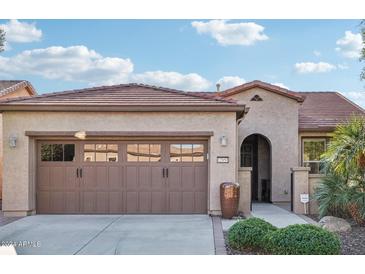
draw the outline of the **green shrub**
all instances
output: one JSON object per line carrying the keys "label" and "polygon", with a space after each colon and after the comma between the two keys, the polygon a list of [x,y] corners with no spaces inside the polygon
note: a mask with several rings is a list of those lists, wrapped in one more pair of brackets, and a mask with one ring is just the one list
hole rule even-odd
{"label": "green shrub", "polygon": [[230,246],[236,249],[253,248],[259,248],[263,247],[263,240],[264,236],[268,233],[276,230],[277,228],[269,223],[261,219],[257,218],[251,218],[237,222],[228,230],[228,242]]}
{"label": "green shrub", "polygon": [[265,244],[264,248],[269,253],[277,255],[335,255],[340,253],[340,241],[337,235],[322,228],[308,224],[304,224],[302,225],[292,225],[272,232],[267,234],[264,239]]}
{"label": "green shrub", "polygon": [[342,176],[335,174],[328,174],[323,178],[314,191],[314,199],[318,202],[319,206],[319,212],[320,218],[327,216],[334,216],[342,218],[347,218],[347,208],[350,203],[351,197],[351,188],[352,187],[348,186],[347,179]]}

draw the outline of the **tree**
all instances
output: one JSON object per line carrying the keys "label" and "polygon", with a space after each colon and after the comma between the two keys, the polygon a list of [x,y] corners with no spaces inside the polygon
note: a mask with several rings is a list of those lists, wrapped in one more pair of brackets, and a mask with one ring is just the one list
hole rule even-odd
{"label": "tree", "polygon": [[365,169],[365,116],[353,116],[349,122],[337,126],[332,139],[325,154],[323,156],[327,171],[346,177],[352,180],[355,180],[359,177],[364,177]]}
{"label": "tree", "polygon": [[354,116],[346,123],[337,126],[327,150],[322,156],[324,163],[326,172],[326,176],[315,190],[315,198],[319,204],[320,215],[331,213],[335,215],[342,215],[347,212],[359,225],[365,225],[365,116]]}
{"label": "tree", "polygon": [[4,30],[0,28],[0,51],[1,53],[4,49],[5,45],[5,32]]}
{"label": "tree", "polygon": [[[360,61],[365,61],[365,20],[362,20],[361,26],[362,24],[361,34],[362,36],[363,46],[361,54]],[[364,67],[361,74],[361,79],[364,80],[365,80],[365,67]]]}

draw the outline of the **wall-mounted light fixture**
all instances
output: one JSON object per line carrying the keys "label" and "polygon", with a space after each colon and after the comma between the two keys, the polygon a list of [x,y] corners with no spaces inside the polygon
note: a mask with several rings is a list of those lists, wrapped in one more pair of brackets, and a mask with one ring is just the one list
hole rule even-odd
{"label": "wall-mounted light fixture", "polygon": [[9,147],[12,148],[16,148],[17,142],[17,137],[14,133],[13,135],[10,135],[9,138]]}
{"label": "wall-mounted light fixture", "polygon": [[219,140],[220,140],[220,145],[223,146],[227,146],[228,144],[228,138],[227,137],[223,135],[224,136],[221,136]]}
{"label": "wall-mounted light fixture", "polygon": [[86,132],[84,131],[79,131],[75,133],[74,136],[79,139],[84,140],[86,139]]}

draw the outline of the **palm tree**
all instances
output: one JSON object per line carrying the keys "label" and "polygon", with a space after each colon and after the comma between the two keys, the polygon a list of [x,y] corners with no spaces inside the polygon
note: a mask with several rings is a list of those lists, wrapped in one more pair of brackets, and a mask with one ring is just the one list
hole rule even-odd
{"label": "palm tree", "polygon": [[327,176],[321,183],[316,190],[315,198],[319,203],[320,214],[323,215],[329,213],[348,212],[351,216],[358,224],[365,225],[365,116],[353,116],[347,123],[337,126],[332,139],[326,151],[322,156],[324,163]]}
{"label": "palm tree", "polygon": [[365,116],[353,116],[348,122],[337,126],[332,139],[328,146],[326,153],[322,155],[327,171],[331,172],[331,171],[338,175],[341,175],[353,180],[363,179],[365,170]]}

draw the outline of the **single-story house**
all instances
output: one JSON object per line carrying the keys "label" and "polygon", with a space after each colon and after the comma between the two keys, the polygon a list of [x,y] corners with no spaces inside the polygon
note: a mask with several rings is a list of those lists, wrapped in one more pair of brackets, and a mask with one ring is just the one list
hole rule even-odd
{"label": "single-story house", "polygon": [[291,198],[291,169],[302,166],[309,167],[312,176],[317,176],[321,171],[319,155],[326,149],[326,145],[336,125],[345,121],[352,115],[365,115],[363,109],[336,92],[296,92],[259,81],[254,81],[224,91],[210,92],[187,92],[139,84],[114,85],[51,93],[25,98],[9,99],[0,103],[0,110],[3,116],[4,151],[3,210],[6,215],[23,215],[49,213],[109,214],[118,213],[189,213],[220,214],[220,200],[219,187],[222,182],[237,182],[239,167],[252,167],[251,192],[247,199],[274,203],[289,202]]}
{"label": "single-story house", "polygon": [[[7,98],[24,97],[33,96],[37,94],[31,83],[27,81],[15,80],[0,80],[0,100],[9,99]],[[3,159],[2,152],[2,145],[0,145],[0,201],[2,200],[2,157]],[[0,113],[0,144],[2,143],[2,116]]]}

